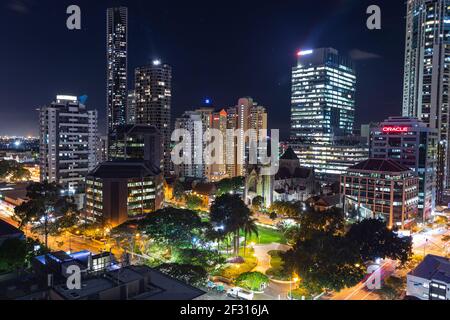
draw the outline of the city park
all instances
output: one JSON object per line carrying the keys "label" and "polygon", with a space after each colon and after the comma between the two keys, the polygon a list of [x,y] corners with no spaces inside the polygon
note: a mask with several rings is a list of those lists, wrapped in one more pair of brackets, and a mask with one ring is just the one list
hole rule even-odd
{"label": "city park", "polygon": [[[371,219],[349,224],[341,208],[333,208],[319,213],[306,203],[275,202],[269,209],[261,207],[262,199],[256,197],[250,207],[241,200],[242,188],[242,178],[234,178],[218,183],[216,193],[209,206],[197,195],[185,191],[175,184],[171,199],[166,199],[166,207],[138,220],[132,220],[116,228],[100,223],[88,223],[76,209],[71,198],[62,196],[57,185],[45,183],[31,184],[28,190],[29,201],[15,208],[15,220],[19,227],[35,240],[28,240],[25,245],[13,242],[9,243],[0,250],[1,270],[16,270],[25,266],[36,247],[36,239],[42,239],[39,253],[51,246],[51,250],[66,248],[73,238],[82,238],[87,243],[93,245],[98,244],[98,251],[110,251],[120,259],[127,253],[139,261],[181,280],[202,288],[216,288],[215,282],[238,286],[256,292],[263,292],[271,282],[281,283],[288,288],[288,297],[294,299],[312,299],[326,292],[336,292],[356,285],[366,276],[368,263],[380,259],[392,259],[403,265],[410,263],[412,256],[412,241],[410,237],[401,237],[393,230],[388,229],[383,221]],[[49,240],[52,236],[56,239],[49,246]]]}

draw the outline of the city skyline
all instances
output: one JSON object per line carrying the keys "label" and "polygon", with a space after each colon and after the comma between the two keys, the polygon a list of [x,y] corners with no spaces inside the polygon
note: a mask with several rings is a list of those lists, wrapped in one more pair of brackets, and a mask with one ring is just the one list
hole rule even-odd
{"label": "city skyline", "polygon": [[[60,30],[52,23],[42,23],[36,31],[53,33],[65,41],[54,44],[43,38],[39,43],[20,32],[21,26],[13,27],[11,33],[19,43],[12,44],[22,53],[22,57],[9,57],[7,70],[16,66],[15,71],[33,67],[36,73],[44,75],[46,81],[34,81],[36,77],[26,76],[24,84],[28,94],[23,96],[14,94],[15,73],[11,73],[11,79],[2,79],[3,87],[0,91],[4,103],[0,105],[1,134],[22,135],[36,135],[38,129],[34,125],[37,114],[33,111],[57,94],[89,95],[88,106],[99,111],[100,132],[105,132],[106,109],[104,95],[105,89],[105,43],[104,39],[105,11],[109,5],[126,5],[129,9],[129,16],[133,18],[129,27],[129,44],[128,87],[132,85],[132,71],[136,67],[148,64],[157,57],[174,67],[172,119],[186,111],[199,106],[207,97],[219,108],[231,107],[238,96],[252,96],[270,110],[278,110],[269,121],[269,128],[282,128],[282,137],[288,137],[289,131],[283,125],[290,117],[290,82],[289,71],[296,63],[297,50],[332,46],[355,60],[359,80],[356,99],[356,124],[364,123],[374,118],[380,121],[389,115],[401,113],[401,88],[404,33],[404,27],[395,22],[394,16],[404,16],[404,5],[380,4],[383,12],[383,29],[390,32],[402,42],[397,46],[383,46],[379,31],[370,31],[365,27],[366,5],[358,1],[322,2],[316,6],[325,8],[329,4],[329,10],[316,10],[317,16],[291,20],[284,17],[300,5],[288,2],[270,16],[265,6],[256,6],[252,3],[226,7],[221,13],[206,5],[193,12],[191,21],[182,20],[186,28],[181,33],[191,32],[190,39],[181,38],[170,25],[159,17],[150,20],[144,9],[148,6],[140,1],[131,3],[109,2],[100,5],[79,1],[83,16],[82,31],[68,31],[63,22]],[[232,28],[228,32],[213,22],[238,19],[248,7],[254,16],[272,23],[273,31],[263,37],[260,31],[260,22],[242,24],[240,29]],[[44,3],[41,7],[30,5],[29,11],[19,12],[6,8],[7,19],[25,19],[33,21],[43,14],[54,16],[54,12],[42,12],[49,5]],[[40,54],[29,57],[25,49],[29,44],[42,50],[55,47],[64,54],[41,66],[37,64]],[[252,37],[258,40],[254,46],[249,46],[247,55],[236,55],[227,41],[243,45]],[[379,106],[374,104],[386,76],[395,84],[386,89]],[[169,20],[185,18],[179,17],[181,9],[194,10],[180,5],[171,15]],[[155,3],[155,10],[167,17],[167,7]],[[58,78],[62,68],[74,76],[64,80]],[[10,115],[9,108],[25,111],[19,115]],[[355,34],[353,44],[344,36],[350,32]],[[60,5],[63,11],[60,20],[64,22],[64,3],[55,5],[56,12]],[[343,23],[350,18],[355,27],[351,28]],[[302,4],[303,10],[295,12],[308,12],[309,4]],[[205,25],[212,26],[209,31],[199,29]],[[197,76],[194,81],[188,76],[194,72]],[[380,68],[385,68],[386,73],[374,72]],[[210,53],[206,57],[201,51],[208,49]],[[225,69],[219,61],[228,61]],[[244,79],[237,75],[242,73],[248,74]],[[373,109],[378,109],[377,115],[371,113]],[[252,58],[256,52],[260,52],[256,59]],[[221,49],[209,50],[214,46]],[[335,29],[342,32],[329,32]],[[189,48],[187,41],[193,44]]]}

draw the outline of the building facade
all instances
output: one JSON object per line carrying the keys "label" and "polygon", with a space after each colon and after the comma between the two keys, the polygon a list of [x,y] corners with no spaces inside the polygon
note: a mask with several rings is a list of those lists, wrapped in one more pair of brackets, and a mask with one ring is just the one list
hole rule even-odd
{"label": "building facade", "polygon": [[436,189],[436,180],[438,137],[437,130],[429,128],[426,124],[416,118],[398,117],[391,117],[376,127],[372,128],[371,132],[370,147],[370,154],[371,158],[384,159],[392,159],[409,168],[417,174],[419,178],[419,201],[418,205],[419,213],[418,220],[424,222],[429,220],[435,207]]}
{"label": "building facade", "polygon": [[189,178],[206,179],[206,166],[203,155],[203,151],[204,143],[203,138],[206,128],[204,120],[204,114],[197,111],[187,111],[180,117],[175,120],[175,129],[179,129],[186,130],[186,135],[183,136],[182,144],[183,148],[182,150],[183,154],[182,156],[184,160],[182,164],[175,164],[175,174],[180,177]]}
{"label": "building facade", "polygon": [[172,165],[171,164],[171,124],[172,78],[172,68],[167,64],[165,64],[156,59],[151,65],[135,69],[135,88],[136,110],[136,124],[142,124],[154,126],[162,135],[162,141],[164,164],[164,174],[167,176],[171,174]]}
{"label": "building facade", "polygon": [[320,181],[325,182],[334,182],[339,180],[339,176],[345,173],[348,168],[369,158],[369,147],[359,143],[350,143],[346,144],[338,143],[327,145],[312,145],[292,142],[288,144],[292,147],[299,158],[302,166],[309,168],[313,168]]}
{"label": "building facade", "polygon": [[405,60],[403,106],[403,116],[415,117],[427,124],[430,128],[437,129],[439,135],[437,177],[437,202],[441,204],[444,189],[448,188],[449,182],[448,170],[450,161],[449,152],[449,130],[450,126],[449,101],[450,59],[450,2],[446,0],[407,0]]}
{"label": "building facade", "polygon": [[298,64],[292,70],[292,92],[291,137],[305,144],[328,144],[332,143],[334,135],[349,135],[353,133],[355,106],[356,76],[352,61],[348,58],[339,54],[337,50],[330,48],[324,48],[315,50],[307,50],[298,52]]}
{"label": "building facade", "polygon": [[164,200],[163,177],[160,170],[156,167],[147,162],[131,161],[115,161],[113,162],[105,162],[96,167],[86,178],[86,211],[90,218],[99,221],[105,225],[109,225],[116,226],[122,224],[130,219],[141,218],[148,214],[161,208]]}
{"label": "building facade", "polygon": [[127,65],[128,49],[128,9],[125,7],[107,8],[107,99],[107,118],[108,132],[112,131],[117,126],[126,124],[127,118],[126,112],[128,91],[127,90],[127,75],[128,69]]}
{"label": "building facade", "polygon": [[407,274],[407,290],[406,295],[410,297],[414,297],[420,300],[436,300],[441,301],[450,300],[450,276],[449,272],[450,266],[450,259],[444,257],[432,255],[427,255],[421,263],[413,270]]}
{"label": "building facade", "polygon": [[341,176],[341,194],[343,198],[345,213],[352,218],[360,219],[371,218],[380,218],[384,220],[390,228],[396,227],[403,228],[409,228],[414,224],[418,211],[418,201],[419,179],[414,172],[407,167],[391,159],[369,159],[349,168],[345,174]]}
{"label": "building facade", "polygon": [[43,107],[39,109],[40,125],[40,180],[45,181],[58,183],[63,187],[65,191],[72,194],[84,191],[84,178],[97,164],[98,129],[97,118],[97,111],[93,110],[87,110],[86,106],[80,102],[78,98],[73,96],[58,95],[53,103],[48,106]]}
{"label": "building facade", "polygon": [[162,138],[161,134],[155,127],[148,125],[126,125],[117,127],[113,132],[111,136],[110,157],[110,161],[118,161],[129,160],[150,162],[153,165],[163,169],[163,161]]}
{"label": "building facade", "polygon": [[344,137],[353,135],[354,126],[356,78],[353,62],[348,58],[340,54],[337,50],[330,48],[322,48],[314,50],[304,50],[298,52],[298,61],[292,72],[291,145],[299,157],[303,166],[315,169],[316,173],[322,181],[327,182],[339,180],[339,175],[345,172],[348,167],[368,158],[368,148],[360,141],[340,141]]}
{"label": "building facade", "polygon": [[128,94],[127,105],[127,124],[135,124],[136,122],[136,95],[134,90],[129,90]]}

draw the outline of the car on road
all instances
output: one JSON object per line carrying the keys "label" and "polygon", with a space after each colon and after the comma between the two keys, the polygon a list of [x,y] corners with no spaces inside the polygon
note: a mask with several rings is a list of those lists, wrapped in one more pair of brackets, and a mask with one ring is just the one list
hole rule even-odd
{"label": "car on road", "polygon": [[235,287],[228,290],[227,293],[228,296],[231,297],[243,300],[253,300],[254,298],[254,293],[250,291],[237,287]]}

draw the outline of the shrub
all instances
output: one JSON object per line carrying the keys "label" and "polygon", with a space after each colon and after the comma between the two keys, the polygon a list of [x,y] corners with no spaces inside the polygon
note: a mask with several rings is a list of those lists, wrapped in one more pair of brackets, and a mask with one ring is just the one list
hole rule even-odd
{"label": "shrub", "polygon": [[255,291],[259,291],[269,282],[269,278],[265,275],[259,272],[247,272],[242,274],[237,278],[235,282],[237,286],[247,289]]}

